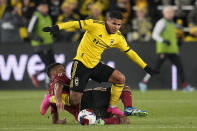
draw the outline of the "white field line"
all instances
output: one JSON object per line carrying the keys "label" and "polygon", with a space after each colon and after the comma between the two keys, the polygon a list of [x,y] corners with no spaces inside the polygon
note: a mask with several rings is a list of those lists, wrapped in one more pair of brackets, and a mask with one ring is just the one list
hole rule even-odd
{"label": "white field line", "polygon": [[48,130],[52,130],[56,129],[60,128],[58,129],[64,129],[62,128],[68,129],[70,127],[72,129],[84,129],[89,128],[94,129],[92,128],[96,129],[102,127],[100,128],[107,129],[131,129],[135,128],[136,129],[197,129],[197,126],[191,126],[193,127],[185,126],[157,126],[155,127],[151,126],[145,127],[147,126],[143,127],[136,127],[128,126],[128,127],[124,125],[125,126],[73,126],[65,125],[65,127],[57,127],[53,128],[49,127],[42,127],[38,128],[34,127],[30,128],[12,127],[8,128],[0,128],[0,130],[45,130],[43,129]]}

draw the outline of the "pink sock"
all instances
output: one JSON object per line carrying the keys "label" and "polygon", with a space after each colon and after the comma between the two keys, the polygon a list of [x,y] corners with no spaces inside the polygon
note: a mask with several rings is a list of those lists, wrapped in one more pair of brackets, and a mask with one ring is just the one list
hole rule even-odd
{"label": "pink sock", "polygon": [[184,87],[188,86],[188,84],[184,82],[183,84],[182,82],[182,88],[186,88]]}

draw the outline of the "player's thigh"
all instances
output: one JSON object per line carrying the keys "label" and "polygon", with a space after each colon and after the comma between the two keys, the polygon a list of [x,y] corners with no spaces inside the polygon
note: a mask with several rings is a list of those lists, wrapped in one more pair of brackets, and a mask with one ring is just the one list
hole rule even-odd
{"label": "player's thigh", "polygon": [[78,61],[74,61],[72,66],[71,73],[70,89],[71,90],[77,92],[82,93],[85,88],[87,83],[89,79],[90,72],[89,69],[85,67],[82,63]]}
{"label": "player's thigh", "polygon": [[115,69],[111,67],[101,63],[99,63],[94,69],[91,74],[90,77],[92,79],[98,82],[108,82],[108,81],[110,77],[114,71]]}
{"label": "player's thigh", "polygon": [[79,92],[78,92],[71,90],[70,93],[70,104],[73,105],[77,105],[81,103],[81,98],[82,100],[83,93]]}

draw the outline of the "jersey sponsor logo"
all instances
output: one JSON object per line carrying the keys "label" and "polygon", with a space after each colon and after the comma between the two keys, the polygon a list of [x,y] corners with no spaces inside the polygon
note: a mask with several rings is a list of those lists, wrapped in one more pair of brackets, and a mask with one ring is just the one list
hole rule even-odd
{"label": "jersey sponsor logo", "polygon": [[93,43],[94,43],[99,46],[104,48],[108,48],[109,47],[105,45],[100,42],[98,42],[100,41],[96,39],[96,38],[94,38]]}

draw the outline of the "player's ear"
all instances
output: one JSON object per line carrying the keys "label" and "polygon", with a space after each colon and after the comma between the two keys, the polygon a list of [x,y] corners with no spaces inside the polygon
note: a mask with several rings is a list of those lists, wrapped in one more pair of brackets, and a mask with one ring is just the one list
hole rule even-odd
{"label": "player's ear", "polygon": [[108,22],[112,19],[110,17],[106,17],[106,21]]}

